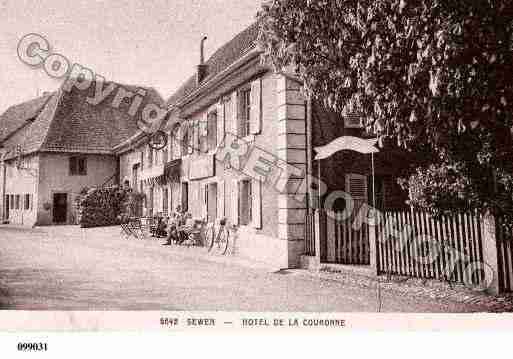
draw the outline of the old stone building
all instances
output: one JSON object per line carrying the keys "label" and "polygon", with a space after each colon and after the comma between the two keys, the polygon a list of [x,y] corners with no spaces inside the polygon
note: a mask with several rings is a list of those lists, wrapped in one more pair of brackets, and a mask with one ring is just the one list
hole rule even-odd
{"label": "old stone building", "polygon": [[[232,253],[280,268],[298,267],[305,250],[308,216],[320,203],[332,202],[330,206],[343,208],[345,203],[333,199],[331,194],[345,191],[360,202],[371,203],[371,173],[369,157],[345,151],[321,162],[314,161],[314,147],[324,145],[342,135],[362,137],[369,136],[362,128],[358,117],[343,118],[308,100],[301,91],[302,82],[291,73],[277,73],[261,61],[261,51],[257,46],[258,25],[254,24],[233,38],[204,62],[202,49],[197,70],[166,102],[167,116],[163,126],[168,142],[160,151],[149,146],[147,134],[137,129],[136,119],[125,114],[130,101],[115,108],[109,105],[115,95],[110,95],[100,104],[93,106],[84,98],[92,95],[91,91],[60,91],[10,109],[2,117],[4,131],[1,138],[4,149],[2,197],[4,201],[3,219],[13,223],[35,224],[74,223],[73,200],[85,186],[98,186],[110,181],[126,184],[147,195],[141,215],[170,214],[179,204],[195,218],[211,222],[225,217],[229,224],[238,226],[238,235]],[[397,208],[404,206],[405,194],[398,188],[395,178],[404,160],[393,151],[376,155],[376,205],[381,208]],[[154,91],[149,90],[145,101],[162,102]]]}
{"label": "old stone building", "polygon": [[[87,187],[117,183],[119,179],[119,161],[112,148],[136,133],[136,123],[127,113],[128,103],[112,107],[112,102],[116,95],[115,90],[99,104],[93,104],[86,99],[93,97],[96,84],[92,83],[87,90],[80,90],[74,87],[69,91],[61,88],[57,91],[24,103],[10,107],[0,118],[1,137],[0,141],[2,161],[0,168],[0,194],[2,199],[1,214],[2,221],[14,224],[33,225],[66,224],[75,223],[76,217],[74,201],[81,190]],[[160,97],[154,90],[148,89],[148,101],[162,102]],[[114,84],[125,89],[134,89],[136,87]]]}

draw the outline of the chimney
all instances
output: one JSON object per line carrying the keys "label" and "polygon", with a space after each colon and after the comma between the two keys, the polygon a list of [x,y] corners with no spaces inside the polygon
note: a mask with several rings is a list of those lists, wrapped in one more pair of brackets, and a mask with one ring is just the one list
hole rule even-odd
{"label": "chimney", "polygon": [[205,78],[207,74],[207,70],[208,66],[203,62],[205,62],[204,55],[204,43],[207,39],[206,35],[201,41],[200,50],[200,63],[197,67],[197,85],[200,85],[201,83]]}

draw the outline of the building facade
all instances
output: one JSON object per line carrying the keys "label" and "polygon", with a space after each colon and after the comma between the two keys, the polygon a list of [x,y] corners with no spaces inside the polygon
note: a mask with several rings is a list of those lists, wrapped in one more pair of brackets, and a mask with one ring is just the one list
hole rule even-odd
{"label": "building facade", "polygon": [[[119,183],[119,161],[112,148],[135,134],[137,127],[134,119],[127,114],[128,104],[111,106],[116,96],[115,90],[100,103],[91,103],[96,86],[94,82],[86,90],[74,88],[67,90],[61,88],[57,91],[18,105],[13,106],[0,116],[0,157],[0,195],[2,199],[0,208],[1,222],[30,226],[56,224],[75,224],[77,217],[75,202],[81,191],[89,187],[97,187]],[[147,101],[162,103],[160,96],[153,89],[146,89],[149,95]],[[114,85],[125,90],[135,88],[131,86],[116,84]]]}
{"label": "building facade", "polygon": [[[254,24],[220,49],[205,63],[198,66],[198,73],[193,76],[168,100],[169,112],[167,131],[168,144],[162,151],[155,151],[135,138],[118,147],[121,178],[147,194],[146,213],[168,213],[180,205],[195,218],[213,221],[226,218],[229,224],[238,226],[238,234],[232,251],[240,256],[267,263],[279,268],[297,267],[304,244],[304,219],[306,208],[306,197],[297,198],[297,187],[305,180],[306,160],[306,102],[300,91],[301,84],[291,76],[275,73],[260,63],[260,52],[255,45],[258,27]],[[252,153],[267,156],[272,161],[280,162],[279,184],[255,173]],[[234,137],[244,143],[245,153],[229,154],[229,147]],[[178,171],[179,176],[168,176]],[[260,164],[265,167],[265,160]]]}

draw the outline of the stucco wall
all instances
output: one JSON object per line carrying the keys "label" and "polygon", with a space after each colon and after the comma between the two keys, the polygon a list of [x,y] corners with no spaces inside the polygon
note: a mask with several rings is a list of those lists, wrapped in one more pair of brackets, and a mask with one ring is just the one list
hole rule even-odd
{"label": "stucco wall", "polygon": [[87,175],[83,176],[70,176],[69,171],[69,154],[41,154],[39,159],[40,167],[40,171],[37,209],[38,213],[37,224],[44,225],[52,224],[53,220],[53,209],[46,210],[42,207],[46,203],[53,204],[53,193],[67,193],[68,208],[67,213],[68,223],[71,223],[76,216],[74,202],[77,196],[84,187],[98,186],[103,184],[107,179],[116,173],[117,167],[117,157],[108,155],[86,155],[87,159]]}
{"label": "stucco wall", "polygon": [[[12,204],[10,205],[9,216],[9,223],[14,224],[18,224],[31,226],[35,224],[37,216],[37,198],[38,182],[39,160],[38,156],[35,155],[26,157],[23,159],[21,167],[18,169],[13,161],[6,162],[6,171],[5,194],[20,195],[20,208],[18,209],[13,208]],[[29,209],[25,209],[25,194],[30,194],[33,202]]]}
{"label": "stucco wall", "polygon": [[[281,188],[261,185],[261,227],[254,224],[239,226],[235,254],[268,263],[278,268],[294,267],[298,265],[304,244],[304,217],[306,205],[292,199],[291,185]],[[259,75],[261,82],[261,131],[249,139],[253,145],[279,158],[281,163],[289,164],[304,170],[306,166],[305,101],[299,91],[299,84],[281,74],[268,71]],[[218,217],[226,216],[229,224],[234,223],[234,207],[237,196],[237,180],[248,179],[247,175],[228,168],[218,158],[214,163],[214,176],[200,179],[190,179],[191,168],[205,165],[204,159],[216,155],[215,151],[205,153],[195,152],[182,158],[182,182],[187,182],[189,187],[189,211],[194,217],[203,218],[205,214],[204,188],[207,183],[218,183]],[[232,103],[224,106],[225,112],[225,132],[235,133],[233,109],[234,93],[242,86],[255,81],[256,77],[249,78],[241,75],[238,85],[234,84],[231,90],[221,95],[223,99],[231,98]],[[136,149],[120,157],[121,179],[131,179],[131,166],[140,156]],[[182,202],[180,184],[165,184],[170,189],[168,209],[173,210]],[[186,118],[189,121],[206,119],[209,112],[219,107],[218,98]],[[162,185],[155,185],[154,213],[162,211]],[[173,154],[170,159],[178,157],[180,144],[176,142],[171,145]],[[292,184],[302,181],[300,176]],[[171,116],[179,116],[179,113],[172,113]],[[221,185],[224,189],[224,197],[222,195]],[[145,189],[151,187],[146,184]]]}

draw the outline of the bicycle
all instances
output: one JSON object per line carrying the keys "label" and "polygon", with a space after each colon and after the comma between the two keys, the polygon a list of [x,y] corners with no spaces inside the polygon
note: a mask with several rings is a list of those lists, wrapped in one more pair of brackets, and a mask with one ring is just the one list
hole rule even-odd
{"label": "bicycle", "polygon": [[207,249],[209,253],[213,250],[215,244],[217,248],[218,253],[222,255],[226,254],[228,250],[230,239],[229,241],[230,233],[226,224],[226,219],[220,219],[218,228],[216,233],[216,227],[213,222],[210,226],[209,224],[205,234],[205,241]]}

